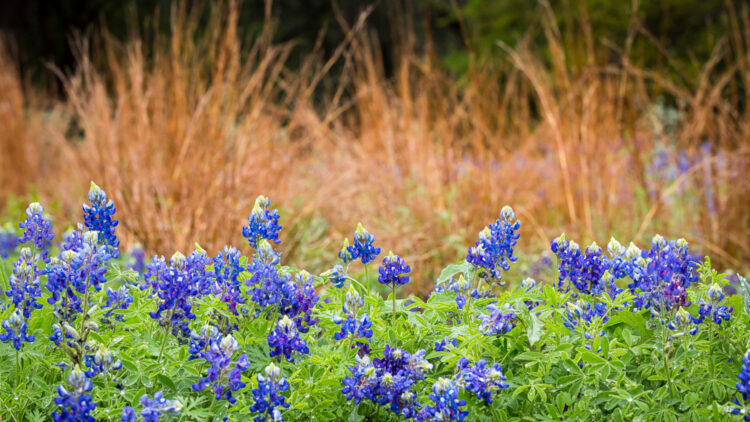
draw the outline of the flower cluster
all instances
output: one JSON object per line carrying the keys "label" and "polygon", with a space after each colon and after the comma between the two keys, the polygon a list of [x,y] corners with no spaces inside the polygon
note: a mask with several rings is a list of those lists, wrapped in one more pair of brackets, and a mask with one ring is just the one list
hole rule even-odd
{"label": "flower cluster", "polygon": [[235,315],[239,314],[238,309],[238,305],[244,303],[245,299],[242,293],[239,275],[244,269],[240,262],[241,255],[239,250],[230,246],[225,246],[221,252],[215,257],[212,260],[214,268],[213,272],[215,279],[215,287],[222,301],[226,303],[230,312]]}
{"label": "flower cluster", "polygon": [[122,363],[119,359],[115,360],[111,352],[103,346],[100,346],[95,354],[91,355],[86,355],[85,360],[85,364],[88,369],[85,373],[88,378],[92,378],[99,374],[106,374],[121,369]]}
{"label": "flower cluster", "polygon": [[242,354],[234,361],[232,361],[232,355],[240,348],[238,343],[231,334],[222,337],[218,336],[209,338],[208,343],[208,349],[204,354],[204,359],[211,365],[205,377],[201,377],[198,382],[192,386],[195,391],[199,391],[205,389],[209,384],[217,400],[225,399],[230,403],[234,404],[236,401],[231,392],[237,391],[245,387],[245,383],[241,381],[242,374],[249,366],[249,362],[246,354]]}
{"label": "flower cluster", "polygon": [[367,231],[361,223],[359,223],[355,232],[352,245],[350,247],[346,242],[344,247],[346,251],[342,250],[339,254],[339,256],[346,264],[359,258],[364,265],[374,260],[375,257],[380,254],[381,249],[373,246],[375,238],[372,234]]}
{"label": "flower cluster", "polygon": [[509,388],[508,384],[502,383],[507,379],[502,373],[502,367],[496,363],[488,367],[486,360],[481,359],[472,367],[471,362],[464,357],[460,357],[458,364],[459,372],[456,376],[456,380],[459,386],[474,394],[487,405],[491,404],[493,393]]}
{"label": "flower cluster", "polygon": [[695,270],[699,263],[689,253],[689,244],[683,239],[668,241],[658,234],[652,240],[652,244],[650,250],[640,250],[631,244],[625,255],[631,258],[632,265],[628,265],[626,269],[628,276],[634,281],[627,286],[635,294],[634,305],[635,310],[644,309],[650,309],[653,315],[660,315],[676,312],[679,307],[687,307],[691,304],[688,299],[687,288],[699,279]]}
{"label": "flower cluster", "polygon": [[724,298],[724,294],[721,287],[717,284],[713,283],[707,290],[708,302],[701,299],[699,301],[698,317],[691,317],[692,321],[697,325],[689,332],[694,335],[698,332],[698,325],[703,323],[707,317],[712,320],[715,324],[720,325],[725,321],[729,321],[733,312],[733,306],[720,305]]}
{"label": "flower cluster", "polygon": [[44,208],[37,201],[29,205],[26,210],[26,217],[25,221],[19,223],[19,228],[23,230],[23,234],[18,240],[19,243],[25,243],[30,242],[41,254],[41,256],[45,263],[48,262],[48,250],[54,237],[52,223],[44,217]]}
{"label": "flower cluster", "polygon": [[270,358],[278,357],[276,359],[281,360],[282,356],[292,363],[295,360],[292,354],[298,354],[305,355],[309,353],[309,349],[305,341],[299,335],[295,322],[287,316],[285,314],[278,322],[275,329],[269,334],[267,338],[270,349]]}
{"label": "flower cluster", "polygon": [[143,248],[140,244],[136,244],[130,249],[129,253],[131,260],[130,268],[134,271],[140,274],[144,273],[145,267],[145,260],[146,256]]}
{"label": "flower cluster", "polygon": [[598,334],[602,337],[605,333],[603,327],[599,333],[590,331],[592,327],[597,327],[601,328],[605,323],[609,321],[609,315],[607,307],[604,303],[597,303],[593,304],[583,299],[578,299],[576,302],[567,302],[566,313],[564,320],[564,325],[575,332],[579,328],[582,330],[583,336],[587,339],[594,337]]}
{"label": "flower cluster", "polygon": [[60,385],[57,390],[59,397],[54,398],[55,404],[61,408],[59,412],[53,412],[52,417],[55,422],[94,422],[95,418],[89,414],[97,407],[89,393],[93,387],[92,383],[78,366],[75,366],[67,376],[68,383],[73,387],[72,392]]}
{"label": "flower cluster", "polygon": [[116,291],[108,287],[106,293],[106,301],[102,308],[108,310],[103,314],[104,321],[108,321],[114,314],[114,320],[122,322],[124,318],[123,314],[115,313],[116,310],[126,310],[133,302],[133,298],[127,285],[122,285]]}
{"label": "flower cluster", "polygon": [[[149,398],[147,394],[143,394],[140,398],[139,401],[143,408],[140,413],[144,422],[158,422],[163,414],[177,415],[182,408],[182,404],[178,401],[174,400],[168,400],[163,397],[163,393],[161,391],[154,393],[153,400]],[[123,408],[121,422],[136,422],[136,413],[134,409],[128,405]]]}
{"label": "flower cluster", "polygon": [[279,231],[283,228],[278,224],[279,218],[279,214],[277,209],[269,209],[271,200],[261,195],[256,198],[254,206],[248,217],[248,226],[243,227],[243,236],[247,239],[249,244],[252,248],[257,249],[261,238],[279,244]]}
{"label": "flower cluster", "polygon": [[571,286],[575,287],[580,293],[595,295],[601,294],[606,287],[602,282],[603,276],[609,267],[609,263],[601,248],[594,242],[582,252],[580,248],[576,242],[566,240],[564,234],[552,241],[551,248],[559,260],[558,268],[559,276],[557,287],[559,291],[569,291]]}
{"label": "flower cluster", "polygon": [[452,278],[441,284],[436,285],[433,294],[439,294],[447,292],[451,292],[456,294],[455,302],[458,309],[462,310],[466,304],[468,298],[476,299],[492,297],[495,296],[490,289],[472,288],[471,284],[463,275],[459,275],[458,279]]}
{"label": "flower cluster", "polygon": [[736,387],[742,398],[743,403],[736,399],[735,399],[734,403],[738,406],[730,408],[730,412],[735,415],[743,413],[745,421],[750,421],[750,413],[746,413],[744,408],[750,401],[750,350],[748,350],[742,358],[742,364],[740,373],[736,376],[739,378],[739,382],[736,383]]}
{"label": "flower cluster", "polygon": [[384,258],[381,266],[379,269],[379,275],[378,280],[381,284],[394,286],[401,285],[406,285],[409,281],[409,274],[411,270],[410,266],[405,264],[404,260],[400,257],[390,252],[389,255]]}
{"label": "flower cluster", "polygon": [[30,248],[25,247],[21,249],[18,259],[14,263],[12,272],[9,279],[10,290],[6,291],[7,296],[10,297],[16,309],[21,311],[24,318],[29,319],[31,312],[35,309],[39,309],[43,306],[36,301],[42,294],[39,277],[44,272],[38,269],[38,255],[33,255]]}
{"label": "flower cluster", "polygon": [[423,349],[411,354],[403,350],[386,345],[382,359],[377,358],[371,361],[368,356],[357,356],[357,364],[349,368],[351,375],[342,380],[343,387],[342,392],[348,400],[353,400],[358,404],[365,398],[381,406],[389,405],[390,411],[406,418],[412,418],[417,416],[420,405],[415,399],[416,395],[410,388],[418,381],[424,379],[426,372],[432,369],[432,365],[424,357],[426,353]]}
{"label": "flower cluster", "polygon": [[35,340],[35,336],[27,333],[27,324],[25,319],[18,310],[15,310],[8,319],[4,320],[1,325],[5,332],[0,334],[0,340],[4,343],[10,342],[16,350],[20,350],[23,346],[23,342],[32,342]]}
{"label": "flower cluster", "polygon": [[107,194],[98,186],[93,182],[91,182],[88,198],[90,205],[83,204],[84,222],[87,229],[99,232],[99,242],[107,247],[111,255],[116,258],[120,256],[118,249],[120,243],[116,236],[115,231],[118,221],[111,219],[116,211],[113,200],[107,198]]}
{"label": "flower cluster", "polygon": [[369,353],[369,344],[366,342],[372,337],[373,333],[371,328],[372,324],[367,313],[364,313],[358,316],[359,310],[363,307],[364,303],[363,299],[351,286],[345,297],[342,307],[345,317],[334,315],[333,320],[337,325],[341,325],[341,330],[333,335],[335,340],[339,341],[345,339],[351,335],[351,339],[362,339],[362,341],[353,342],[351,347],[359,347],[360,354],[365,354]]}
{"label": "flower cluster", "polygon": [[178,337],[188,337],[190,333],[189,321],[195,319],[195,315],[192,310],[191,298],[199,294],[197,288],[189,276],[190,269],[189,265],[195,261],[189,261],[181,252],[176,252],[171,258],[168,266],[163,257],[154,257],[151,263],[147,265],[147,271],[144,278],[151,288],[153,294],[157,296],[159,300],[157,310],[149,313],[150,317],[158,321],[161,326],[171,328],[172,334]]}
{"label": "flower cluster", "polygon": [[346,271],[342,265],[336,264],[335,266],[322,274],[320,275],[330,281],[333,286],[337,288],[342,288],[345,283],[347,279]]}
{"label": "flower cluster", "polygon": [[88,231],[77,235],[81,239],[69,249],[62,250],[56,258],[48,265],[46,286],[51,295],[47,300],[49,304],[53,304],[55,312],[60,321],[72,322],[89,304],[83,302],[87,292],[92,288],[97,291],[101,290],[102,284],[106,282],[107,262],[111,257],[106,247],[98,243],[98,232]]}
{"label": "flower cluster", "polygon": [[254,401],[249,410],[257,415],[254,419],[255,422],[264,422],[268,419],[274,422],[284,422],[279,408],[288,408],[290,405],[286,403],[283,393],[289,390],[289,385],[286,379],[281,376],[281,370],[271,362],[265,369],[265,376],[258,374],[256,378],[258,383],[258,387],[252,390]]}
{"label": "flower cluster", "polygon": [[486,336],[499,335],[509,332],[515,327],[518,321],[517,315],[510,304],[506,304],[502,306],[498,306],[497,304],[491,304],[486,307],[490,311],[489,315],[483,314],[478,316],[482,322],[479,330]]}
{"label": "flower cluster", "polygon": [[469,248],[466,261],[485,270],[481,273],[482,277],[488,280],[495,280],[499,282],[502,278],[502,271],[508,271],[511,263],[516,261],[517,257],[512,254],[520,234],[516,232],[520,229],[521,223],[517,220],[514,212],[510,206],[504,206],[500,214],[500,219],[486,227],[479,234],[479,238],[474,247]]}
{"label": "flower cluster", "polygon": [[453,347],[457,347],[458,342],[455,338],[451,339],[447,337],[444,337],[443,339],[435,343],[435,351],[444,351],[448,350],[448,345],[452,345]]}
{"label": "flower cluster", "polygon": [[432,394],[428,395],[435,405],[425,407],[420,413],[420,419],[426,421],[442,422],[447,421],[464,421],[469,412],[460,408],[466,405],[466,401],[457,397],[461,389],[454,380],[440,377],[432,388]]}

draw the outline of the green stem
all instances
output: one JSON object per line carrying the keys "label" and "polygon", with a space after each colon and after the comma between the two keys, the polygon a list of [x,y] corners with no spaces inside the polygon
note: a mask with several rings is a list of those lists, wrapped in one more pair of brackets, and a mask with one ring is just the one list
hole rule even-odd
{"label": "green stem", "polygon": [[162,341],[162,342],[159,354],[158,361],[161,365],[161,359],[163,354],[164,348],[168,338],[168,332],[169,331],[165,330],[164,337]]}
{"label": "green stem", "polygon": [[671,369],[670,369],[668,353],[667,352],[667,347],[669,340],[669,332],[667,327],[663,325],[664,334],[665,332],[663,347],[663,356],[665,369],[667,377],[668,387],[671,394],[674,395],[674,388],[672,382]]}
{"label": "green stem", "polygon": [[371,294],[372,288],[371,284],[370,284],[368,272],[368,268],[367,264],[364,264],[365,279],[365,283],[367,286],[367,294],[368,296]]}
{"label": "green stem", "polygon": [[396,310],[396,306],[395,287],[395,283],[393,283],[392,288],[392,324],[395,329]]}
{"label": "green stem", "polygon": [[19,359],[19,350],[16,350],[16,365],[15,384],[17,390],[19,383],[20,366]]}

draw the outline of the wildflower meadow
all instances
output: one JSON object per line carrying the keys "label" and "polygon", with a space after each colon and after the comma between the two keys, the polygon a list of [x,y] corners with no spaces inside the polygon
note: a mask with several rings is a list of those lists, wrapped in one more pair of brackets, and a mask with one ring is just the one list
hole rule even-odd
{"label": "wildflower meadow", "polygon": [[321,275],[287,265],[279,247],[284,241],[283,221],[269,198],[258,196],[244,227],[235,227],[247,242],[208,252],[196,243],[193,251],[177,251],[170,257],[146,257],[142,250],[120,250],[118,205],[94,182],[82,208],[84,220],[61,234],[40,203],[29,204],[23,221],[3,232],[1,246],[0,414],[2,421],[407,421],[650,420],[661,421],[750,420],[750,285],[741,276],[731,277],[713,270],[709,257],[695,255],[687,241],[654,235],[650,244],[638,245],[613,238],[603,247],[594,243],[584,247],[562,233],[549,244],[553,269],[549,277],[515,279],[508,274],[518,259],[516,249],[525,239],[524,225],[511,206],[505,206],[465,249],[465,260],[445,266],[427,296],[402,293],[416,275],[407,261],[359,223]]}

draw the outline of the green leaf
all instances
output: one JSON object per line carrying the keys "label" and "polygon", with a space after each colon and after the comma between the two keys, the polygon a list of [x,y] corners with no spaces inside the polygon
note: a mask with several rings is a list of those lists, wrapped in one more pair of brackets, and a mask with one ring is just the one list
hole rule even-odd
{"label": "green leaf", "polygon": [[460,273],[468,277],[474,266],[466,261],[462,263],[458,264],[453,264],[449,265],[442,270],[437,280],[436,279],[436,284],[442,283]]}
{"label": "green leaf", "polygon": [[738,278],[740,287],[740,293],[743,299],[746,309],[750,314],[750,283],[743,276],[738,274]]}

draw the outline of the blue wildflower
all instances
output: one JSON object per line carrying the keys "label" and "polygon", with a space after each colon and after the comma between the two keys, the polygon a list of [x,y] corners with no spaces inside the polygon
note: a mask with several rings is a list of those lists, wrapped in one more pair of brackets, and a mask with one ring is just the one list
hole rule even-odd
{"label": "blue wildflower", "polygon": [[282,356],[292,363],[296,359],[292,358],[292,354],[299,354],[304,355],[309,354],[309,349],[305,341],[300,337],[295,322],[287,316],[285,314],[278,322],[275,329],[269,334],[267,338],[270,349],[270,358],[276,357],[280,361]]}
{"label": "blue wildflower", "polygon": [[516,261],[517,257],[513,255],[514,248],[520,235],[518,231],[521,225],[511,207],[506,206],[501,210],[500,218],[480,232],[474,247],[470,247],[467,254],[466,261],[485,270],[479,275],[487,280],[495,280],[502,283],[502,272],[510,269],[510,264]]}
{"label": "blue wildflower", "polygon": [[1,325],[5,332],[0,334],[0,341],[6,343],[10,342],[16,350],[20,350],[23,345],[23,342],[32,342],[35,340],[35,336],[27,333],[27,324],[25,319],[18,310],[15,310],[8,319],[4,320]]}
{"label": "blue wildflower", "polygon": [[347,238],[345,238],[343,242],[343,245],[341,250],[339,251],[338,256],[343,262],[346,265],[353,260],[352,254],[351,253],[349,249],[350,247],[349,242]]}
{"label": "blue wildflower", "polygon": [[[574,302],[568,302],[566,312],[564,319],[564,325],[570,329],[575,331],[580,328],[584,337],[587,339],[594,337],[597,333],[590,330],[591,326],[596,326],[600,327],[609,321],[609,315],[607,307],[604,303],[598,303],[592,304],[584,299],[580,299]],[[602,337],[606,332],[602,329],[598,334]]]}
{"label": "blue wildflower", "polygon": [[52,419],[56,422],[94,422],[95,418],[89,414],[95,409],[97,405],[89,394],[93,387],[92,383],[85,375],[78,366],[75,366],[67,376],[68,383],[74,388],[70,392],[60,384],[57,389],[59,397],[55,397],[54,401],[57,406],[61,407],[60,412],[52,412]]}
{"label": "blue wildflower", "polygon": [[135,422],[136,420],[136,414],[135,409],[129,406],[124,406],[122,411],[121,418],[121,422]]}
{"label": "blue wildflower", "polygon": [[459,372],[456,376],[456,380],[459,386],[476,395],[478,399],[483,401],[485,405],[492,404],[492,398],[493,394],[501,390],[509,388],[508,384],[502,383],[507,379],[502,373],[502,367],[496,363],[488,367],[486,360],[481,359],[472,367],[470,361],[464,357],[460,357],[458,364]]}
{"label": "blue wildflower", "polygon": [[460,388],[452,379],[440,377],[432,388],[432,393],[428,397],[434,402],[434,406],[428,406],[424,408],[420,414],[421,419],[425,421],[443,422],[448,421],[464,421],[469,412],[460,408],[466,405],[466,401],[458,398]]}
{"label": "blue wildflower", "polygon": [[103,320],[106,321],[114,315],[114,320],[122,322],[124,319],[124,315],[120,313],[115,313],[116,310],[127,310],[133,302],[133,298],[127,285],[122,285],[116,291],[108,287],[106,293],[106,302],[102,307],[102,309],[107,309],[103,316]]}
{"label": "blue wildflower", "polygon": [[606,286],[602,282],[603,275],[609,268],[609,260],[603,255],[602,250],[595,242],[582,251],[578,244],[572,241],[567,241],[563,235],[552,241],[552,249],[559,261],[558,267],[559,275],[557,287],[558,291],[569,291],[571,286],[575,287],[580,293],[595,295],[601,294]]}
{"label": "blue wildflower", "polygon": [[332,268],[320,275],[327,279],[334,287],[338,288],[342,288],[345,283],[347,279],[346,271],[344,269],[342,265],[338,264]]}
{"label": "blue wildflower", "polygon": [[132,259],[131,261],[130,268],[140,274],[143,274],[145,267],[145,252],[143,248],[140,244],[136,244],[131,248],[129,253]]}
{"label": "blue wildflower", "polygon": [[279,218],[278,210],[274,209],[269,209],[270,205],[270,201],[265,197],[261,195],[256,198],[254,207],[248,217],[248,226],[243,227],[243,236],[247,239],[249,244],[252,248],[257,249],[260,240],[264,239],[279,244],[279,232],[283,227],[278,224]]}
{"label": "blue wildflower", "polygon": [[517,315],[510,304],[499,306],[495,304],[491,304],[486,307],[491,311],[489,315],[483,314],[478,316],[482,322],[480,326],[480,332],[487,336],[500,335],[511,331],[516,325],[518,321]]}
{"label": "blue wildflower", "polygon": [[39,278],[45,271],[38,269],[38,255],[33,255],[30,248],[23,247],[18,258],[13,265],[13,269],[9,279],[10,290],[6,291],[7,296],[11,299],[16,309],[20,309],[25,319],[29,319],[31,312],[35,309],[39,309],[43,306],[36,301],[42,294]]}
{"label": "blue wildflower", "polygon": [[379,274],[378,281],[385,285],[390,285],[395,287],[397,285],[406,285],[409,281],[409,274],[411,270],[410,266],[405,264],[404,260],[400,257],[390,252],[388,256],[384,257],[381,267],[379,269]]}
{"label": "blue wildflower", "polygon": [[735,399],[734,402],[737,406],[729,409],[733,415],[744,414],[744,421],[750,421],[750,414],[745,412],[746,405],[750,403],[750,350],[748,350],[743,357],[741,369],[737,376],[740,381],[736,383],[736,387],[742,398],[742,404],[739,400]]}
{"label": "blue wildflower", "polygon": [[233,397],[232,393],[244,388],[246,384],[241,380],[242,372],[246,370],[249,366],[249,362],[246,354],[240,355],[236,360],[232,361],[232,355],[240,348],[238,343],[230,334],[223,337],[215,337],[209,339],[209,346],[207,351],[204,355],[204,359],[211,365],[205,377],[201,377],[198,383],[192,385],[194,391],[199,391],[205,389],[209,384],[217,400],[225,399],[230,403],[234,404],[237,400]]}
{"label": "blue wildflower", "polygon": [[354,237],[353,245],[347,247],[347,250],[352,260],[360,259],[364,265],[370,262],[380,253],[381,249],[373,246],[375,238],[372,234],[367,231],[361,223],[359,223],[355,232]]}
{"label": "blue wildflower", "polygon": [[149,314],[152,318],[158,321],[161,326],[171,328],[171,333],[179,338],[186,338],[190,336],[189,321],[195,319],[195,315],[192,310],[192,298],[198,295],[198,291],[195,285],[188,276],[189,271],[187,258],[177,251],[171,258],[168,267],[163,257],[154,257],[151,263],[147,265],[147,272],[144,278],[150,283],[153,292],[159,299],[157,309]]}
{"label": "blue wildflower", "polygon": [[120,243],[116,236],[115,231],[118,221],[111,219],[116,211],[113,200],[107,198],[107,194],[98,186],[93,182],[91,182],[88,198],[90,205],[83,204],[84,224],[88,229],[99,233],[99,242],[107,247],[111,255],[115,258],[119,257],[119,252],[118,248]]}
{"label": "blue wildflower", "polygon": [[457,347],[457,339],[453,338],[454,339],[447,338],[449,337],[444,337],[443,339],[435,343],[435,351],[444,351],[448,350],[448,345],[452,345],[453,347]]}
{"label": "blue wildflower", "polygon": [[345,297],[342,307],[345,317],[334,315],[333,320],[337,325],[341,325],[341,330],[333,335],[335,340],[339,341],[351,336],[352,339],[360,339],[361,341],[352,342],[351,348],[358,347],[360,354],[365,354],[369,352],[369,346],[367,342],[373,336],[372,324],[367,313],[358,316],[358,312],[363,307],[364,302],[360,295],[351,286]]}
{"label": "blue wildflower", "polygon": [[54,235],[51,222],[44,217],[44,208],[37,201],[30,204],[26,210],[26,217],[25,221],[19,223],[19,228],[23,230],[23,235],[18,240],[19,243],[31,242],[36,249],[41,253],[42,260],[46,263],[49,261],[48,254],[48,250]]}
{"label": "blue wildflower", "polygon": [[18,238],[15,232],[12,228],[0,228],[0,258],[7,258],[14,253],[19,243]]}
{"label": "blue wildflower", "polygon": [[283,393],[289,390],[289,385],[286,379],[282,377],[280,369],[272,363],[265,368],[265,376],[258,374],[257,377],[258,387],[252,390],[254,401],[249,410],[257,415],[254,419],[255,422],[265,422],[266,420],[284,422],[281,415],[280,408],[289,408],[290,404],[285,402],[285,397]]}
{"label": "blue wildflower", "polygon": [[178,401],[165,399],[162,392],[160,391],[154,393],[153,399],[149,399],[148,395],[144,394],[140,397],[139,401],[143,408],[140,413],[144,422],[158,422],[161,416],[166,414],[177,415],[180,411],[183,405]]}
{"label": "blue wildflower", "polygon": [[85,360],[85,364],[88,369],[85,374],[88,378],[92,378],[101,373],[106,374],[119,370],[122,366],[122,363],[119,359],[115,360],[111,352],[103,346],[100,346],[94,355],[86,355]]}

